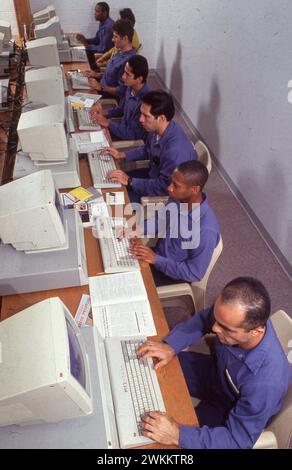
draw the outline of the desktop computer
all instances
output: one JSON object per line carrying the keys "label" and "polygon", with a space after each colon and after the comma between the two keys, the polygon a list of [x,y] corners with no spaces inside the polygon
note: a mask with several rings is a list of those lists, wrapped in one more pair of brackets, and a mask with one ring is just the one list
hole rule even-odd
{"label": "desktop computer", "polygon": [[36,103],[41,103],[47,105],[55,105],[53,104],[65,105],[63,78],[63,72],[61,67],[53,66],[43,68],[27,70],[25,74],[25,81],[27,94],[29,101]]}
{"label": "desktop computer", "polygon": [[63,210],[59,202],[59,196],[56,191],[52,175],[49,170],[44,170],[29,175],[7,184],[0,186],[0,257],[1,261],[0,280],[0,295],[6,295],[83,285],[88,283],[86,259],[83,228],[80,216],[74,209]]}
{"label": "desktop computer", "polygon": [[46,37],[26,42],[26,46],[28,55],[28,59],[31,66],[39,67],[46,66],[60,66],[60,62],[59,58],[57,45],[57,41],[55,37]]}
{"label": "desktop computer", "polygon": [[55,37],[57,42],[57,46],[61,46],[63,40],[63,36],[59,17],[55,16],[54,16],[44,23],[43,23],[36,25],[34,30],[36,39],[47,37]]}
{"label": "desktop computer", "polygon": [[[68,160],[63,163],[53,164],[46,163],[45,169],[50,170],[52,174],[56,189],[60,189],[76,187],[81,185],[79,163],[79,156],[74,139],[70,138],[68,140]],[[41,167],[31,160],[28,153],[17,151],[13,175],[13,181],[39,171]]]}
{"label": "desktop computer", "polygon": [[59,161],[63,162],[68,159],[68,150],[67,139],[64,126],[65,112],[64,105],[52,105],[22,113],[19,120],[17,130],[22,149],[22,151],[27,152],[33,161],[54,163]]}
{"label": "desktop computer", "polygon": [[3,33],[4,35],[4,43],[8,43],[12,38],[11,24],[9,22],[0,19],[0,33]]}
{"label": "desktop computer", "polygon": [[32,16],[33,22],[36,25],[41,24],[48,21],[49,19],[54,17],[56,14],[55,7],[52,5],[48,5],[48,6],[41,10],[34,12]]}

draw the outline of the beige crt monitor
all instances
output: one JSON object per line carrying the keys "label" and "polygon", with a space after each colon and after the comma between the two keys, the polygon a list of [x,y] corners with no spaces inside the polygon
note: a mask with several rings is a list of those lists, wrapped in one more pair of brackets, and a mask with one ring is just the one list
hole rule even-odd
{"label": "beige crt monitor", "polygon": [[11,25],[9,22],[0,19],[0,33],[2,32],[4,35],[4,41],[5,43],[9,42],[12,38]]}
{"label": "beige crt monitor", "polygon": [[58,55],[57,41],[55,37],[47,37],[26,42],[27,51],[28,55],[29,62],[31,66],[39,66],[37,67],[46,66],[60,66],[59,53]]}
{"label": "beige crt monitor", "polygon": [[51,18],[57,15],[56,14],[56,13],[54,5],[48,5],[48,6],[41,10],[34,12],[32,16],[33,17],[33,21],[35,25],[43,23],[47,21]]}
{"label": "beige crt monitor", "polygon": [[52,423],[75,417],[85,416],[92,413],[93,409],[91,384],[88,357],[84,341],[79,329],[69,311],[58,297],[53,297],[42,301],[0,322],[0,339],[1,351],[0,374],[0,426],[15,424],[23,425],[39,423]]}
{"label": "beige crt monitor", "polygon": [[24,177],[4,185],[0,186],[0,236],[2,243],[12,245],[16,250],[38,252],[42,250],[48,251],[62,248],[67,246],[67,241],[62,218],[58,210],[58,197],[51,172],[48,170],[43,170]]}
{"label": "beige crt monitor", "polygon": [[64,105],[52,105],[29,111],[22,113],[18,123],[17,131],[23,152],[27,152],[33,161],[46,162],[50,162],[67,161],[69,156],[67,140],[64,124],[65,114]]}
{"label": "beige crt monitor", "polygon": [[25,81],[28,98],[31,101],[35,103],[42,103],[48,105],[58,104],[65,106],[65,101],[63,79],[63,72],[61,67],[53,66],[43,68],[27,70],[25,74]]}
{"label": "beige crt monitor", "polygon": [[44,23],[36,25],[34,30],[35,36],[35,38],[54,37],[55,37],[58,45],[59,46],[61,45],[63,40],[63,36],[59,17],[55,16]]}

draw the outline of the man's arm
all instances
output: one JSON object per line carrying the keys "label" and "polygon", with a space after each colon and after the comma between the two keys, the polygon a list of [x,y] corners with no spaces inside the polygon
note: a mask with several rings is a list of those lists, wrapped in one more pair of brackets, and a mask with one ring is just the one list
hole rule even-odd
{"label": "man's arm", "polygon": [[155,265],[156,268],[175,280],[177,279],[186,281],[187,282],[191,282],[200,281],[204,276],[210,263],[214,250],[218,241],[218,234],[214,231],[203,232],[200,237],[200,245],[195,249],[187,249],[189,256],[185,261],[177,261],[173,258],[169,258],[157,254]]}

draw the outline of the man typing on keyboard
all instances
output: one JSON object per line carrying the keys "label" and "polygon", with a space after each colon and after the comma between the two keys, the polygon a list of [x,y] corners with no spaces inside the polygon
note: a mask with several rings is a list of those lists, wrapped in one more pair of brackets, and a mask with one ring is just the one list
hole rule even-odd
{"label": "man typing on keyboard", "polygon": [[[196,314],[188,321],[178,324],[162,342],[147,341],[138,349],[138,353],[143,361],[150,357],[156,359],[156,370],[168,364],[177,353],[191,396],[201,399],[196,408],[196,412],[200,427],[185,426],[176,422],[166,414],[161,412],[149,412],[143,419],[144,435],[162,444],[194,449],[231,448],[241,449],[252,448],[269,420],[280,410],[291,379],[290,366],[269,319],[270,311],[270,298],[263,284],[255,278],[241,277],[233,280],[226,285],[213,306]],[[215,334],[215,352],[211,355],[183,350],[193,345],[205,335],[211,332]]]}

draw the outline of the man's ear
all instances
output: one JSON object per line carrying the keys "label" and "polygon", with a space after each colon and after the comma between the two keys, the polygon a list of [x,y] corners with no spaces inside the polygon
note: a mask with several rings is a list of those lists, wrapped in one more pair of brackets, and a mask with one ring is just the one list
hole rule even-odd
{"label": "man's ear", "polygon": [[251,330],[252,337],[253,336],[255,336],[263,334],[263,333],[265,329],[265,327],[263,326],[259,326]]}

